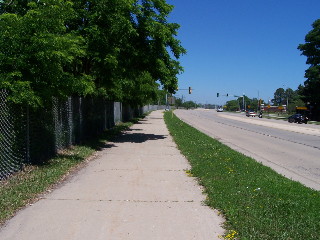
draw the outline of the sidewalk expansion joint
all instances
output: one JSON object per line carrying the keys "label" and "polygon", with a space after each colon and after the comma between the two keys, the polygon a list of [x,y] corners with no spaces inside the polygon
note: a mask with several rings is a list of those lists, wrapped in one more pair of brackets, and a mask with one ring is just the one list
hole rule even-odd
{"label": "sidewalk expansion joint", "polygon": [[[168,156],[181,156],[181,153],[180,152],[176,153],[168,153],[162,152],[161,155],[161,157]],[[157,157],[160,155],[156,153],[142,153],[144,154],[140,154],[141,155],[146,156],[153,156]],[[107,151],[106,156],[108,155],[112,155],[119,156],[119,153],[117,152],[108,152]],[[139,154],[139,153],[133,152],[128,152],[126,153],[131,154],[129,153],[140,155]]]}
{"label": "sidewalk expansion joint", "polygon": [[156,169],[143,169],[145,170],[137,169],[106,169],[104,170],[94,171],[95,173],[109,171],[141,171],[148,172],[146,171],[159,172],[185,172],[185,169],[164,169],[160,170]]}
{"label": "sidewalk expansion joint", "polygon": [[117,203],[121,202],[138,203],[193,203],[197,202],[193,200],[181,200],[183,201],[175,200],[137,200],[114,200],[110,199],[102,200],[103,199],[99,200],[81,199],[58,199],[48,198],[44,198],[44,199],[52,201],[75,201],[92,202],[117,202]]}

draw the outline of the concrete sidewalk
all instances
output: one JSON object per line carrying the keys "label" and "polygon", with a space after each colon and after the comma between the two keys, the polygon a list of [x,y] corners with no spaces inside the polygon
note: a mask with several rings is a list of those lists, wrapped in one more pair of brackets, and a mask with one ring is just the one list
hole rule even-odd
{"label": "concrete sidewalk", "polygon": [[201,193],[201,189],[193,178],[187,176],[185,170],[190,168],[189,164],[176,148],[165,125],[162,111],[154,111],[148,117],[136,124],[125,134],[106,146],[99,156],[61,186],[33,205],[21,211],[0,230],[0,240],[36,240],[40,239],[65,240],[69,239],[80,240],[115,240],[120,239],[149,240],[160,239],[158,240],[219,239],[217,235],[222,235],[224,231],[221,226],[223,219],[213,210],[202,204],[205,196]]}

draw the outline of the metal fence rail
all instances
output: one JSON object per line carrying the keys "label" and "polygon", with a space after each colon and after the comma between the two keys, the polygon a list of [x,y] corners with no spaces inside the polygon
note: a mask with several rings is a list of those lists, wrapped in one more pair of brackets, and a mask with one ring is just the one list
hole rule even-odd
{"label": "metal fence rail", "polygon": [[81,143],[91,138],[96,136],[105,130],[111,128],[116,124],[122,121],[126,121],[147,112],[159,109],[164,109],[165,106],[156,106],[150,105],[134,109],[129,106],[124,106],[118,102],[110,102],[100,98],[89,97],[85,98],[81,97],[70,97],[64,100],[53,98],[51,103],[44,108],[38,108],[36,109],[8,103],[6,90],[0,90],[0,180],[9,176],[9,175],[22,169],[25,164],[38,164],[42,163],[56,155],[58,151],[66,148],[72,145]]}

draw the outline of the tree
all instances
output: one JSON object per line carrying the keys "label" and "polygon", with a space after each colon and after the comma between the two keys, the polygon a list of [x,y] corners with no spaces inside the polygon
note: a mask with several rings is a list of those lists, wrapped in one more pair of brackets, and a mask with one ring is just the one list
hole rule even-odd
{"label": "tree", "polygon": [[290,112],[295,112],[297,106],[301,106],[299,107],[305,106],[305,104],[302,100],[302,95],[304,91],[304,86],[300,85],[299,85],[297,90],[294,90],[290,88],[288,88],[285,90],[282,88],[278,88],[274,94],[274,98],[273,101],[275,105],[287,105],[288,103],[287,110]]}
{"label": "tree", "polygon": [[286,98],[285,91],[283,88],[279,88],[275,91],[274,96],[274,97],[273,101],[274,105],[279,105],[277,106],[284,104]]}
{"label": "tree", "polygon": [[21,16],[25,14],[31,8],[27,5],[31,2],[34,2],[31,0],[4,0],[0,1],[0,14],[7,13],[13,13]]}
{"label": "tree", "polygon": [[183,107],[187,109],[194,108],[198,107],[196,106],[198,105],[194,102],[192,101],[187,101],[183,103]]}
{"label": "tree", "polygon": [[178,108],[183,106],[183,99],[179,98],[177,98],[175,102],[176,107]]}
{"label": "tree", "polygon": [[251,101],[247,96],[243,95],[245,96],[238,97],[237,102],[238,100],[241,109],[243,109],[243,110],[248,108],[248,104],[249,106]]}
{"label": "tree", "polygon": [[157,92],[157,98],[153,103],[153,104],[158,105],[166,105],[166,97],[168,96],[167,91],[158,89]]}
{"label": "tree", "polygon": [[232,111],[241,110],[243,109],[258,110],[258,108],[259,100],[256,98],[250,99],[250,98],[246,96],[242,97],[243,96],[237,98],[239,99],[236,100],[232,100],[227,102],[226,105],[227,110]]}
{"label": "tree", "polygon": [[74,94],[81,95],[92,94],[102,96],[113,101],[120,101],[134,105],[142,105],[157,99],[157,92],[160,84],[168,93],[174,93],[177,88],[177,76],[183,70],[178,61],[181,55],[187,53],[176,38],[179,25],[175,23],[169,23],[167,19],[173,7],[164,0],[56,0],[1,0],[0,5],[0,10],[2,14],[0,18],[0,76],[3,80],[0,87],[9,89],[12,94],[11,99],[16,102],[27,101],[36,105],[53,96],[63,97]]}
{"label": "tree", "polygon": [[[165,0],[146,0],[142,1],[132,0],[97,0],[93,1],[76,1],[75,6],[77,14],[76,18],[70,23],[70,31],[77,31],[86,41],[88,47],[87,56],[84,62],[86,72],[93,74],[98,91],[111,100],[116,100],[126,102],[134,105],[141,104],[152,97],[156,101],[158,86],[157,81],[161,84],[166,91],[173,94],[177,86],[177,75],[183,70],[179,62],[175,60],[179,58],[186,51],[181,46],[179,41],[175,38],[179,25],[166,22],[167,18],[173,7],[165,2]],[[171,56],[168,51],[173,53]]]}
{"label": "tree", "polygon": [[70,1],[56,0],[44,0],[40,2],[33,2],[28,4],[29,10],[22,16],[12,13],[5,13],[0,16],[0,77],[1,79],[0,88],[5,88],[9,90],[11,94],[9,99],[17,103],[22,103],[26,102],[31,105],[35,106],[43,104],[47,100],[51,100],[53,96],[64,98],[73,94],[88,94],[94,92],[94,87],[91,77],[84,74],[80,74],[77,70],[80,63],[79,59],[85,55],[85,46],[82,37],[66,32],[66,22],[69,16],[73,14],[72,4]]}
{"label": "tree", "polygon": [[305,102],[310,104],[320,116],[320,96],[319,92],[320,84],[320,47],[319,49],[320,43],[320,18],[312,24],[313,29],[305,36],[305,43],[298,46],[298,49],[302,52],[301,54],[307,57],[306,63],[311,66],[305,71],[305,78],[307,79],[304,83],[304,88],[302,92],[302,98]]}
{"label": "tree", "polygon": [[230,100],[232,101],[228,101],[226,104],[226,110],[231,111],[235,111],[240,110],[240,107],[239,100]]}
{"label": "tree", "polygon": [[178,108],[184,108],[188,109],[192,108],[196,108],[200,106],[200,104],[195,103],[197,102],[189,101],[183,102],[183,99],[181,98],[176,98],[175,102],[175,106]]}
{"label": "tree", "polygon": [[297,93],[297,92],[290,88],[287,88],[285,91],[285,97],[288,104],[292,103],[296,97]]}
{"label": "tree", "polygon": [[170,93],[174,93],[178,85],[177,75],[183,70],[179,62],[172,58],[169,52],[171,52],[174,58],[178,59],[181,55],[186,53],[186,51],[175,37],[180,26],[175,23],[168,23],[167,19],[169,14],[173,9],[172,5],[167,4],[165,0],[143,0],[136,17],[137,21],[137,29],[138,37],[136,43],[140,52],[139,56],[143,58],[138,61],[144,69],[146,69],[150,72],[154,79],[158,79],[164,87]]}
{"label": "tree", "polygon": [[248,99],[247,104],[248,108],[255,111],[258,110],[258,104],[259,100],[256,98],[251,98],[253,99]]}
{"label": "tree", "polygon": [[295,91],[290,88],[289,88],[285,90],[286,103],[284,104],[287,104],[287,111],[290,112],[295,112],[296,107],[299,106],[303,106],[305,105],[301,99],[301,96],[299,94],[299,90],[295,90]]}

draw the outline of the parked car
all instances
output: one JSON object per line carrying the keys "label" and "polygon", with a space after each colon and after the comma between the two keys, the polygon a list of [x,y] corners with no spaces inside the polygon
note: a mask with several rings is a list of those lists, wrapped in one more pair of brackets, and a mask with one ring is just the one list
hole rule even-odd
{"label": "parked car", "polygon": [[218,107],[217,112],[223,112],[223,108],[219,108]]}
{"label": "parked car", "polygon": [[289,117],[288,118],[288,122],[291,123],[303,123],[307,124],[308,120],[309,120],[307,116],[300,114],[295,114]]}
{"label": "parked car", "polygon": [[248,117],[252,116],[250,117],[255,117],[257,115],[256,112],[249,110],[246,112],[246,116]]}

